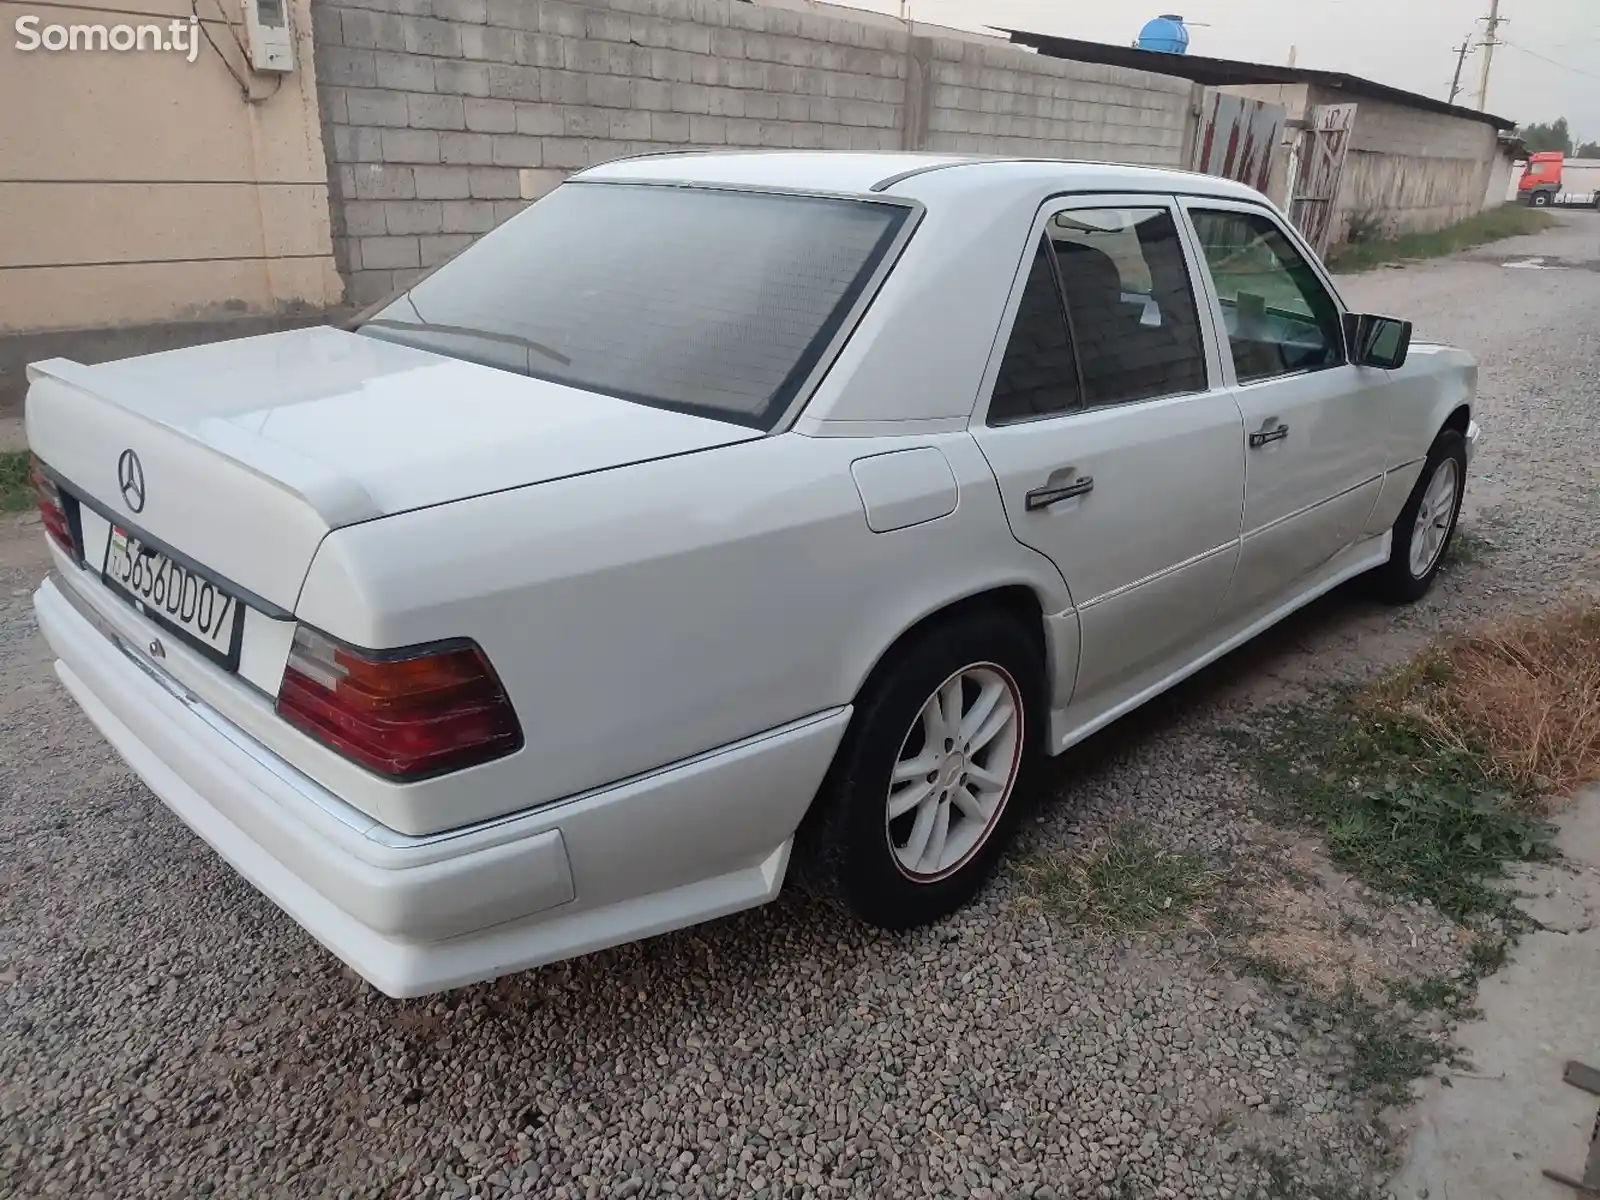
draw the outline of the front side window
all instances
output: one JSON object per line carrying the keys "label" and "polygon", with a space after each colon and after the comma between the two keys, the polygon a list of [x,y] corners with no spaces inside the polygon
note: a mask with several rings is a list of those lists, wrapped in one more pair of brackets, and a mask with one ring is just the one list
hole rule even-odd
{"label": "front side window", "polygon": [[1046,227],[1056,255],[1087,405],[1110,405],[1206,390],[1207,374],[1195,299],[1175,221],[1167,208],[1095,208],[1063,211],[1051,216]]}
{"label": "front side window", "polygon": [[889,203],[682,187],[569,183],[467,249],[361,325],[357,332],[615,397],[765,429],[773,427],[819,362],[910,215],[909,208]]}
{"label": "front side window", "polygon": [[1220,299],[1238,381],[1245,383],[1344,365],[1345,357],[1339,307],[1309,264],[1272,219],[1263,213],[1194,209],[1190,213]]}

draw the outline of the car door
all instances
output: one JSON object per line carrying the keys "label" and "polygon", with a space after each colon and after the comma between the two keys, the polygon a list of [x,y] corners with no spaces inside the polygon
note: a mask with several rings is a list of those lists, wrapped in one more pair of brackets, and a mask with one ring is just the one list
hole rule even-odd
{"label": "car door", "polygon": [[1235,567],[1244,481],[1241,415],[1218,371],[1220,354],[1200,318],[1175,201],[1148,196],[1076,197],[1047,203],[1034,228],[990,367],[987,400],[977,406],[972,430],[1000,483],[1012,534],[1054,561],[1066,580],[1079,613],[1082,647],[1073,705],[1115,702],[1173,659],[1183,659],[1210,628]]}
{"label": "car door", "polygon": [[1205,266],[1203,282],[1219,342],[1226,346],[1224,367],[1243,417],[1246,467],[1245,505],[1239,566],[1222,611],[1229,618],[1260,608],[1284,596],[1359,539],[1383,483],[1389,378],[1385,371],[1351,365],[1346,352],[1342,306],[1313,258],[1275,215],[1259,205],[1195,198],[1182,201]]}

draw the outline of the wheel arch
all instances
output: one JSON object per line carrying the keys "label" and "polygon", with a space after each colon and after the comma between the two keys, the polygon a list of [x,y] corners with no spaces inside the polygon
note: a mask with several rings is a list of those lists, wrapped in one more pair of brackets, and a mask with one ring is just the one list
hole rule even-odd
{"label": "wheel arch", "polygon": [[1033,586],[1027,583],[1014,582],[995,585],[947,602],[916,619],[902,629],[881,652],[859,682],[854,696],[857,700],[890,671],[919,639],[938,626],[975,612],[998,611],[1016,620],[1033,641],[1048,682],[1054,682],[1050,637],[1046,624],[1044,603]]}
{"label": "wheel arch", "polygon": [[1414,370],[1409,365],[1402,369],[1409,401],[1396,411],[1401,441],[1391,451],[1391,467],[1422,458],[1444,430],[1453,430],[1465,437],[1469,430],[1477,397],[1480,367],[1472,356],[1456,348],[1429,346],[1419,357]]}
{"label": "wheel arch", "polygon": [[1471,402],[1474,389],[1466,382],[1451,383],[1441,379],[1426,407],[1420,407],[1406,418],[1399,452],[1386,473],[1383,486],[1376,499],[1364,530],[1365,536],[1376,537],[1393,526],[1409,497],[1429,453],[1443,432],[1452,430],[1466,439],[1471,423]]}
{"label": "wheel arch", "polygon": [[[981,587],[946,601],[905,624],[885,646],[862,675],[851,698],[859,714],[862,699],[892,671],[921,639],[940,626],[975,613],[999,612],[1016,621],[1035,648],[1046,682],[1046,694],[1040,701],[1047,709],[1060,660],[1064,657],[1053,644],[1045,593],[1033,583],[1014,580]],[[847,759],[852,738],[856,733],[859,721],[854,714],[825,776],[796,831],[797,857],[792,861],[803,876],[820,870],[819,880],[827,875],[828,829],[835,814],[828,799],[838,791],[840,764]],[[1075,679],[1077,654],[1076,610],[1067,610],[1074,633],[1069,655]],[[1043,711],[1038,716],[1042,722],[1049,714]]]}

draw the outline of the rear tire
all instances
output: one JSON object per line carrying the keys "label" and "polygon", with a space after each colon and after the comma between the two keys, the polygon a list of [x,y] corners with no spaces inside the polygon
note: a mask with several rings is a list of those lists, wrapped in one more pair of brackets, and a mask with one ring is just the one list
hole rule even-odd
{"label": "rear tire", "polygon": [[1393,528],[1392,552],[1389,561],[1374,572],[1373,581],[1379,598],[1394,604],[1414,603],[1430,590],[1454,537],[1464,493],[1467,462],[1464,436],[1456,429],[1445,429],[1437,436],[1414,487]]}
{"label": "rear tire", "polygon": [[831,885],[860,920],[885,929],[902,930],[934,922],[968,903],[989,877],[1013,835],[1031,787],[1039,753],[1045,685],[1039,644],[1013,617],[986,610],[958,617],[932,628],[905,647],[863,692],[820,801],[825,815],[816,852],[825,860]]}

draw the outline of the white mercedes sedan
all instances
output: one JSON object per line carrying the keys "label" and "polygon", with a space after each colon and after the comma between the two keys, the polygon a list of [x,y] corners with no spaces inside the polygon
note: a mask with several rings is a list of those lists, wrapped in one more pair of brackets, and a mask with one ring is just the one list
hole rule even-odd
{"label": "white mercedes sedan", "polygon": [[971,899],[997,864],[1029,798],[1029,771],[1354,576],[1398,602],[1427,592],[1453,534],[1474,441],[1475,363],[1460,350],[1413,344],[1407,322],[1348,311],[1326,271],[1279,212],[1248,187],[1198,175],[1085,163],[815,153],[683,154],[620,161],[584,172],[349,327],[300,330],[89,366],[57,358],[31,366],[26,421],[55,572],[36,594],[36,612],[66,688],[151,790],[227,861],[360,975],[394,997],[432,993],[717,917],[776,897],[797,844],[862,920],[896,930],[936,920]]}

